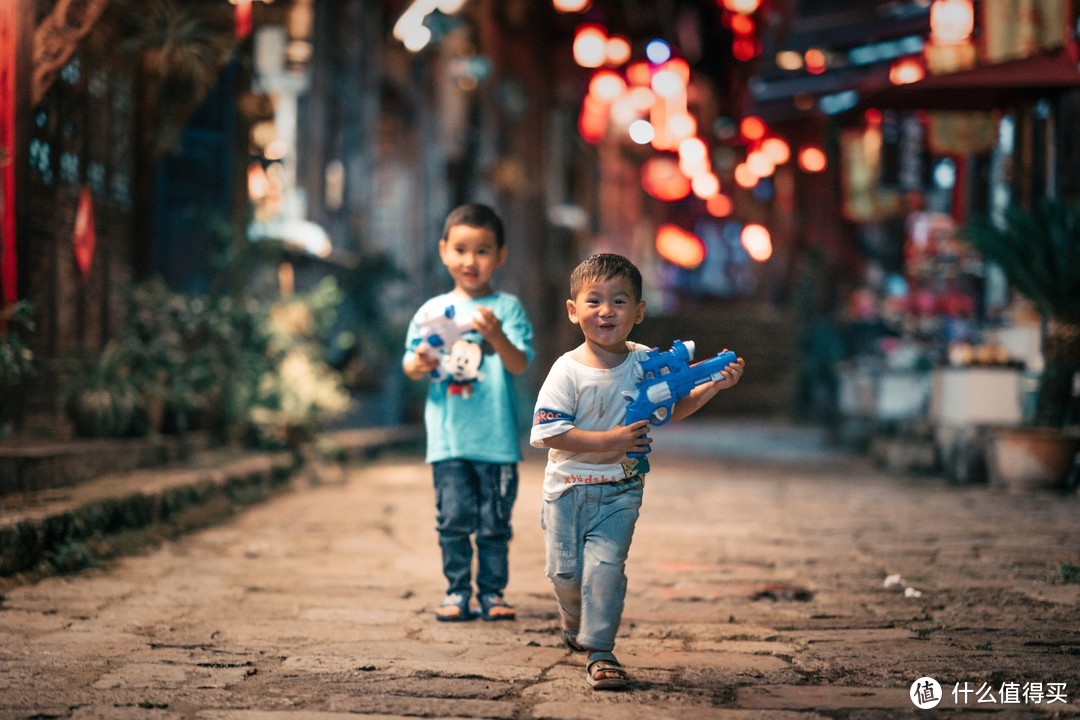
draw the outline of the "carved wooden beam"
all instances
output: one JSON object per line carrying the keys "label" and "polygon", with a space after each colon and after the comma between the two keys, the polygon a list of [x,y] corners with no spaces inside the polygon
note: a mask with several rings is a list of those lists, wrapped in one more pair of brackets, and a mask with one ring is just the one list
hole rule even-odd
{"label": "carved wooden beam", "polygon": [[40,102],[60,70],[77,48],[80,40],[89,32],[108,4],[109,0],[57,0],[52,11],[35,30],[33,41],[33,60],[31,94],[33,104]]}

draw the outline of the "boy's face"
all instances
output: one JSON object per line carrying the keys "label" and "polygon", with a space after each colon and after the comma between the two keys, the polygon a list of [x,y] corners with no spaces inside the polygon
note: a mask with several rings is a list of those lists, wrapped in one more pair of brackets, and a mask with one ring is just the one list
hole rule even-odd
{"label": "boy's face", "polygon": [[634,325],[640,323],[644,319],[645,303],[635,299],[631,281],[623,276],[609,279],[591,279],[583,281],[575,297],[567,301],[567,310],[570,321],[580,326],[587,341],[605,349],[624,351],[624,343]]}
{"label": "boy's face", "polygon": [[455,289],[462,291],[470,297],[482,297],[493,292],[490,283],[495,270],[506,260],[507,248],[497,247],[494,233],[490,229],[473,227],[466,225],[455,225],[450,228],[445,239],[440,241],[439,248],[440,258],[448,270],[455,285]]}

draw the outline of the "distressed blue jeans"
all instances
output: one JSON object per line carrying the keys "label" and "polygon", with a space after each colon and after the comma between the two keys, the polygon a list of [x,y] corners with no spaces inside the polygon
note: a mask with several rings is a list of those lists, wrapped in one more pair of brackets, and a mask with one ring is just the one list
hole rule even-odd
{"label": "distressed blue jeans", "polygon": [[510,521],[518,487],[518,473],[516,464],[500,464],[457,459],[432,463],[436,500],[436,521],[442,555],[443,572],[448,584],[447,594],[457,593],[469,598],[472,593],[473,535],[476,543],[477,569],[476,583],[479,594],[502,593],[508,581],[508,553],[512,532]]}
{"label": "distressed blue jeans", "polygon": [[552,583],[558,601],[562,626],[575,636],[578,644],[591,650],[608,651],[613,649],[621,620],[627,584],[625,565],[643,497],[644,477],[639,476],[621,482],[574,486],[555,499],[543,502],[541,521],[546,541],[546,573]]}

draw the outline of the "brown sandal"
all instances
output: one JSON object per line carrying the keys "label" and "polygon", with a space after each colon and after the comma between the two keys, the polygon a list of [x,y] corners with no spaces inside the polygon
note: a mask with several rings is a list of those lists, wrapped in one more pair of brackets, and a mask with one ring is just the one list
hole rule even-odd
{"label": "brown sandal", "polygon": [[516,620],[516,612],[514,608],[506,602],[502,596],[494,593],[487,593],[479,596],[478,598],[480,605],[480,614],[483,620],[487,621]]}
{"label": "brown sandal", "polygon": [[629,684],[627,674],[619,662],[609,653],[597,653],[598,657],[588,663],[586,677],[588,683],[594,690],[619,690],[627,688]]}
{"label": "brown sandal", "polygon": [[444,622],[461,622],[473,620],[476,616],[469,606],[469,597],[460,594],[454,593],[446,596],[435,611],[437,621]]}

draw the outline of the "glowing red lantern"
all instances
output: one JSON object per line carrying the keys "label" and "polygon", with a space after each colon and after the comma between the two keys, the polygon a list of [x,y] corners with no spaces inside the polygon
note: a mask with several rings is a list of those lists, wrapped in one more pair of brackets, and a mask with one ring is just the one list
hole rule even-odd
{"label": "glowing red lantern", "polygon": [[974,10],[971,0],[934,0],[930,9],[931,40],[937,44],[954,44],[961,43],[970,38],[974,29]]}
{"label": "glowing red lantern", "polygon": [[908,84],[920,81],[925,77],[925,70],[921,62],[914,58],[909,57],[898,60],[891,65],[889,73],[889,79],[892,84],[897,85]]}
{"label": "glowing red lantern", "polygon": [[722,4],[724,8],[732,12],[744,14],[753,14],[759,7],[762,0],[722,0]]}

